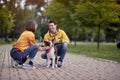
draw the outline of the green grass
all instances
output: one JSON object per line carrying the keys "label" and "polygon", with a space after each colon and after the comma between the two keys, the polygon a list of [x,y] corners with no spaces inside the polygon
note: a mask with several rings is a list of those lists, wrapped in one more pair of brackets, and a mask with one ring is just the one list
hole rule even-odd
{"label": "green grass", "polygon": [[10,44],[14,42],[10,39],[8,39],[8,41],[3,40],[5,39],[0,39],[0,44]]}
{"label": "green grass", "polygon": [[5,41],[0,39],[0,44],[6,44],[6,42]]}
{"label": "green grass", "polygon": [[70,44],[68,48],[68,52],[76,54],[87,55],[85,56],[100,58],[104,59],[111,60],[115,61],[120,62],[120,49],[117,48],[115,43],[100,43],[100,47],[98,51],[97,47],[97,43],[85,43],[79,42],[81,43],[78,43],[76,47],[72,44]]}

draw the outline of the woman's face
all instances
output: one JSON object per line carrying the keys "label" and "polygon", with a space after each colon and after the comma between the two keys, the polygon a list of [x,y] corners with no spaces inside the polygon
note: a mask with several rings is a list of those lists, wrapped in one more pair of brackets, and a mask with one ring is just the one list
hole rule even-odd
{"label": "woman's face", "polygon": [[57,29],[56,30],[56,25],[54,23],[50,23],[48,24],[50,32],[52,33],[56,33]]}

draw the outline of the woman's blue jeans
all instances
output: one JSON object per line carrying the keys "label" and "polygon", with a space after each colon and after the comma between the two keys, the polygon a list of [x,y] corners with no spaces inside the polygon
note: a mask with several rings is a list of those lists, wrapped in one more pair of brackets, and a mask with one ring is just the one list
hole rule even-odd
{"label": "woman's blue jeans", "polygon": [[12,48],[10,52],[11,57],[15,60],[21,60],[21,58],[23,62],[25,62],[27,58],[33,59],[38,51],[38,46],[37,45],[33,45],[29,47],[25,50],[24,51],[24,52],[17,51],[15,48]]}
{"label": "woman's blue jeans", "polygon": [[[57,47],[58,53],[57,52],[58,56],[60,56],[58,60],[58,61],[63,62],[63,60],[65,56],[67,51],[68,45],[67,43],[64,43],[55,45]],[[47,59],[46,51],[43,51],[41,55],[41,56],[43,59]]]}

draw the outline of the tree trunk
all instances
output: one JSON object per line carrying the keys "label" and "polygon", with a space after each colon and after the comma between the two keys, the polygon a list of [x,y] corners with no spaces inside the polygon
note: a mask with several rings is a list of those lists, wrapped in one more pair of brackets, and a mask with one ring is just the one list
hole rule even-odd
{"label": "tree trunk", "polygon": [[98,29],[98,38],[97,42],[98,40],[97,44],[97,48],[99,51],[100,43],[100,25],[102,24],[99,24]]}
{"label": "tree trunk", "polygon": [[[97,48],[99,51],[100,43],[100,32],[101,22],[100,20],[98,27],[98,37]],[[101,19],[101,12],[99,10],[99,19]]]}
{"label": "tree trunk", "polygon": [[76,47],[77,43],[77,28],[76,26],[75,33],[75,42],[74,46]]}
{"label": "tree trunk", "polygon": [[74,46],[76,47],[77,41],[75,37],[75,42]]}
{"label": "tree trunk", "polygon": [[5,41],[8,42],[8,32],[6,28],[5,33]]}

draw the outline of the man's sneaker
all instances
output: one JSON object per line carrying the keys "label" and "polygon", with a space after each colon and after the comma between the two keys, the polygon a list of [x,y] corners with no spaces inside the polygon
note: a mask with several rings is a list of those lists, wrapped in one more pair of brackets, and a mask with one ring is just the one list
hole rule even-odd
{"label": "man's sneaker", "polygon": [[21,65],[17,62],[17,61],[12,58],[11,59],[11,64],[13,68],[21,68],[23,66]]}
{"label": "man's sneaker", "polygon": [[23,64],[23,67],[21,68],[30,69],[36,69],[36,67],[32,65],[28,64]]}
{"label": "man's sneaker", "polygon": [[60,61],[58,61],[58,67],[62,67],[62,62]]}
{"label": "man's sneaker", "polygon": [[33,62],[31,61],[28,62],[30,63],[28,64],[33,65]]}

